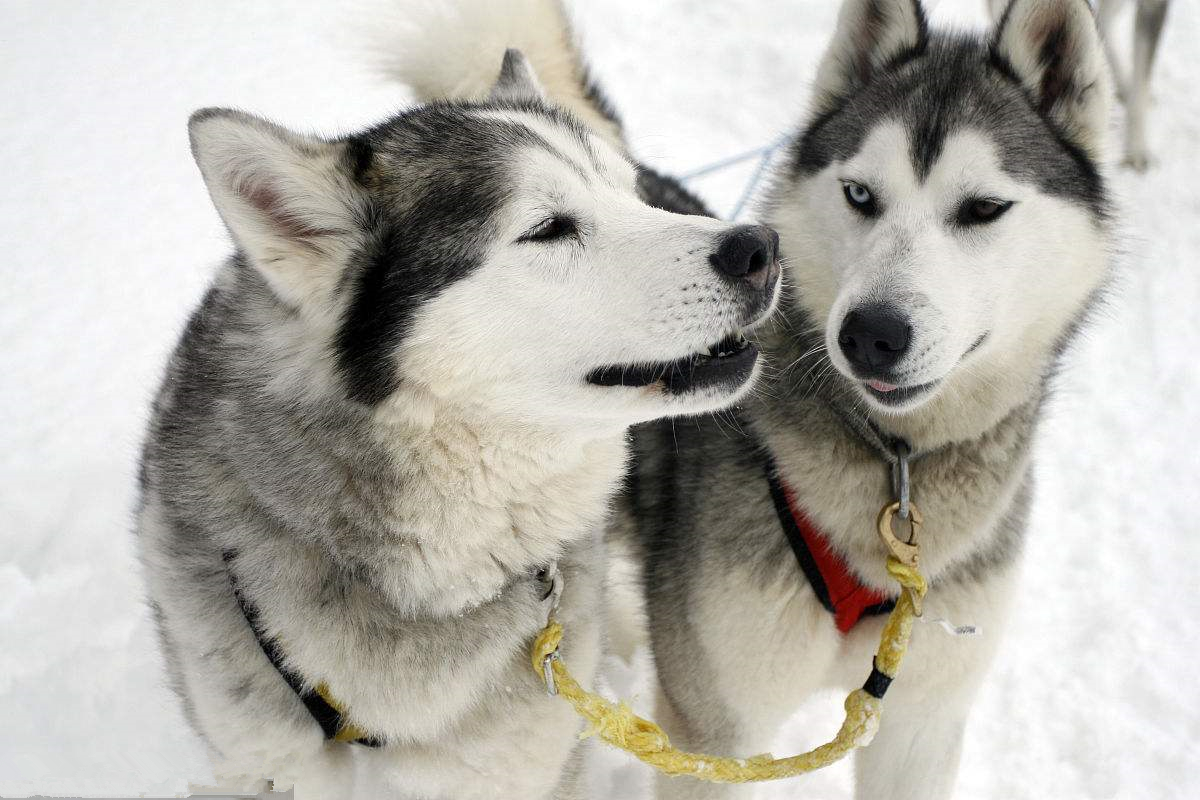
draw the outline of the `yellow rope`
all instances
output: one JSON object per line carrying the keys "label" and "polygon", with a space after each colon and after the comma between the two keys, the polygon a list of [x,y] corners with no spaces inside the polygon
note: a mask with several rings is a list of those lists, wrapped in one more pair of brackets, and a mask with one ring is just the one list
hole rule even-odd
{"label": "yellow rope", "polygon": [[[719,757],[685,752],[673,747],[664,731],[654,723],[637,716],[624,702],[614,703],[584,689],[574,680],[556,652],[564,634],[561,624],[551,619],[535,640],[532,656],[533,669],[543,678],[548,657],[556,689],[589,724],[582,737],[596,735],[609,744],[626,751],[667,775],[686,775],[711,782],[736,783],[763,781],[790,777],[820,769],[839,760],[855,748],[868,745],[878,730],[882,701],[860,688],[848,694],[844,705],[847,716],[833,740],[806,753],[779,759],[767,754],[744,758]],[[874,664],[876,669],[888,678],[894,678],[907,648],[914,618],[921,613],[920,606],[927,589],[926,581],[916,568],[889,556],[886,570],[904,588],[883,629]]]}

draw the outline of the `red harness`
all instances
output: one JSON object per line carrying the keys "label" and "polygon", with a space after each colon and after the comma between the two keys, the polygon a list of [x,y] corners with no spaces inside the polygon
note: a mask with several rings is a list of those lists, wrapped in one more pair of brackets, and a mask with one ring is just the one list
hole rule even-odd
{"label": "red harness", "polygon": [[849,568],[844,560],[831,546],[828,540],[807,516],[797,502],[793,490],[780,479],[772,461],[767,464],[767,479],[780,523],[790,543],[799,565],[821,603],[834,617],[836,628],[844,634],[854,627],[862,617],[888,613],[895,607],[895,600],[878,590],[865,586]]}

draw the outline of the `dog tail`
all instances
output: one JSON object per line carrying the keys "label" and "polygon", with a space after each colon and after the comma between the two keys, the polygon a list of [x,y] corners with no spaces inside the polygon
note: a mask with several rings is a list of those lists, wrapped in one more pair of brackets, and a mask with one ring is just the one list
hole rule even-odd
{"label": "dog tail", "polygon": [[422,102],[439,99],[478,100],[485,97],[496,80],[507,48],[519,49],[531,63],[549,97],[622,150],[627,150],[620,120],[591,77],[577,45],[563,0],[514,0],[500,3],[493,0],[393,0],[387,18],[372,20],[370,36],[378,65],[387,76],[410,86]]}

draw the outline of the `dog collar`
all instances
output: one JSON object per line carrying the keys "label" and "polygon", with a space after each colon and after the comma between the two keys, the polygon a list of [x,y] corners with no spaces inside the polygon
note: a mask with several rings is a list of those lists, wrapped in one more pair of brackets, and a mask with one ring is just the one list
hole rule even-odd
{"label": "dog collar", "polygon": [[836,627],[844,634],[851,630],[863,617],[889,613],[895,606],[895,600],[884,593],[863,584],[799,505],[794,492],[780,477],[773,460],[768,458],[766,465],[766,476],[778,518],[790,544],[799,566],[822,605],[833,615]]}

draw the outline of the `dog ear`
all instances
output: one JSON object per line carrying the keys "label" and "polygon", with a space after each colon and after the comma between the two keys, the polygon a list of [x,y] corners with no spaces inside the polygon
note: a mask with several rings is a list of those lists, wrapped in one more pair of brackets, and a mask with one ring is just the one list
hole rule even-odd
{"label": "dog ear", "polygon": [[1109,71],[1094,15],[1087,0],[1012,0],[999,23],[992,44],[993,58],[1023,86],[1037,109],[1056,124],[1064,135],[1094,158],[1103,157],[1111,99]]}
{"label": "dog ear", "polygon": [[499,76],[489,93],[488,100],[494,102],[512,102],[545,101],[546,95],[531,64],[521,51],[510,47],[505,53]]}
{"label": "dog ear", "polygon": [[277,295],[291,306],[300,307],[333,287],[344,260],[344,251],[350,242],[355,202],[360,195],[354,188],[344,145],[298,134],[251,115],[229,109],[204,109],[193,114],[188,125],[193,153],[215,206],[240,250],[264,276]]}
{"label": "dog ear", "polygon": [[814,109],[817,114],[825,113],[847,95],[868,83],[877,72],[896,60],[923,51],[927,40],[927,22],[920,0],[843,0],[835,33],[818,69],[814,92]]}

